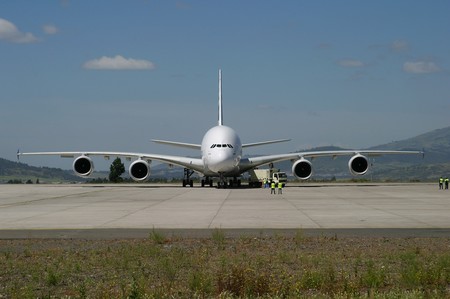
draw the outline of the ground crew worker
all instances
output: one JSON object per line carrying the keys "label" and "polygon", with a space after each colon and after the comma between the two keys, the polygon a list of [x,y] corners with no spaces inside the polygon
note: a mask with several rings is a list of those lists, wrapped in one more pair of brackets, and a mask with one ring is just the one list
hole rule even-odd
{"label": "ground crew worker", "polygon": [[447,176],[444,181],[445,183],[445,189],[447,189],[448,191],[449,179]]}
{"label": "ground crew worker", "polygon": [[439,189],[443,189],[443,187],[444,179],[441,177],[440,176],[439,183]]}
{"label": "ground crew worker", "polygon": [[278,185],[278,194],[282,194],[282,190],[283,186],[282,182],[279,182]]}
{"label": "ground crew worker", "polygon": [[275,189],[275,183],[273,180],[270,185],[271,187],[271,194],[276,194]]}
{"label": "ground crew worker", "polygon": [[263,183],[263,188],[267,188],[268,182],[267,178],[264,178]]}

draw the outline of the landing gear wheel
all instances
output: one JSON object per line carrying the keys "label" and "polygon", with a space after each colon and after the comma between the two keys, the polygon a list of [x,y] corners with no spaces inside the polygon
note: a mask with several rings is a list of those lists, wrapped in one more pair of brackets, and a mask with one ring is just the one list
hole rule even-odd
{"label": "landing gear wheel", "polygon": [[184,168],[183,186],[184,187],[186,187],[188,185],[191,187],[193,187],[193,180],[190,179],[194,171],[187,168]]}

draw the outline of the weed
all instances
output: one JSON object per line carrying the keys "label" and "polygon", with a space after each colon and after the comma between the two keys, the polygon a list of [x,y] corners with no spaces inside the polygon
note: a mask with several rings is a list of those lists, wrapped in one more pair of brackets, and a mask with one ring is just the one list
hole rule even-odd
{"label": "weed", "polygon": [[400,257],[402,262],[402,267],[400,272],[403,284],[404,284],[409,287],[413,287],[418,285],[420,281],[421,269],[421,267],[417,258],[416,254],[412,252],[404,254]]}
{"label": "weed", "polygon": [[371,288],[379,288],[384,286],[385,284],[386,279],[385,266],[383,265],[375,265],[375,262],[372,260],[370,260],[366,262],[366,268],[367,268],[366,272],[362,275],[361,279],[362,281],[362,285]]}
{"label": "weed", "polygon": [[80,285],[79,287],[78,285],[78,291],[79,295],[78,298],[83,299],[87,298],[87,289],[85,281],[82,281]]}
{"label": "weed", "polygon": [[127,298],[132,299],[136,299],[143,298],[144,296],[142,290],[138,284],[137,283],[135,278],[134,277],[131,286],[130,294],[127,297]]}
{"label": "weed", "polygon": [[164,280],[168,282],[168,285],[172,286],[176,278],[179,268],[178,270],[177,266],[172,258],[168,257],[163,257],[159,262],[159,271]]}
{"label": "weed", "polygon": [[203,297],[212,294],[213,290],[213,286],[212,277],[206,273],[199,270],[195,270],[190,274],[188,284],[189,284],[189,288],[193,294],[202,296]]}
{"label": "weed", "polygon": [[161,232],[156,231],[155,228],[153,228],[149,235],[150,238],[154,243],[159,244],[164,244],[166,242],[166,238],[164,234]]}
{"label": "weed", "polygon": [[305,270],[301,278],[300,282],[303,289],[312,289],[317,290],[321,288],[325,282],[325,279],[321,272],[314,270],[308,269],[306,270]]}
{"label": "weed", "polygon": [[304,242],[305,238],[304,230],[302,229],[297,229],[294,237],[295,244],[298,246],[300,245]]}
{"label": "weed", "polygon": [[219,293],[227,292],[233,295],[237,296],[241,296],[245,295],[246,291],[246,277],[250,274],[250,270],[246,271],[247,270],[240,265],[233,265],[228,273],[219,273],[218,278],[218,282],[217,284],[219,289]]}
{"label": "weed", "polygon": [[212,232],[212,239],[216,245],[218,249],[223,250],[225,249],[225,245],[226,241],[225,234],[223,230],[219,228],[215,228]]}
{"label": "weed", "polygon": [[59,284],[61,280],[61,278],[59,274],[52,268],[49,268],[47,272],[46,281],[48,286],[55,286]]}

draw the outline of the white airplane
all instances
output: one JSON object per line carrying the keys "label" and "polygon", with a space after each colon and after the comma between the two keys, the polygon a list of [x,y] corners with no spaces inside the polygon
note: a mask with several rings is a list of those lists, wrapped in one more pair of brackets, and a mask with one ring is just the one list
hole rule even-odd
{"label": "white airplane", "polygon": [[[244,158],[242,152],[244,148],[288,141],[290,139],[284,139],[242,144],[238,134],[231,128],[223,124],[222,95],[222,81],[221,70],[219,70],[219,84],[218,125],[208,130],[204,136],[201,144],[195,144],[161,140],[151,140],[157,143],[201,150],[201,158],[193,158],[181,156],[164,155],[143,153],[83,151],[71,152],[43,152],[17,153],[18,157],[29,155],[57,155],[67,158],[74,158],[73,169],[76,174],[82,177],[90,176],[94,169],[94,164],[91,157],[96,156],[102,156],[106,159],[112,157],[123,157],[130,161],[134,159],[129,168],[129,174],[134,181],[144,181],[150,176],[150,164],[153,159],[171,165],[176,165],[184,168],[183,188],[188,185],[193,186],[191,175],[195,172],[202,176],[201,184],[203,188],[206,184],[213,185],[213,177],[218,178],[218,187],[235,186],[241,186],[240,178],[243,173],[260,166],[282,161],[289,160],[293,162],[292,173],[301,180],[308,180],[313,174],[312,163],[306,158],[329,156],[334,158],[338,156],[351,156],[348,163],[349,171],[354,175],[364,175],[369,169],[368,156],[376,156],[390,154],[424,154],[420,151],[399,151],[365,150],[315,151],[301,152]],[[227,183],[227,178],[231,179]]]}

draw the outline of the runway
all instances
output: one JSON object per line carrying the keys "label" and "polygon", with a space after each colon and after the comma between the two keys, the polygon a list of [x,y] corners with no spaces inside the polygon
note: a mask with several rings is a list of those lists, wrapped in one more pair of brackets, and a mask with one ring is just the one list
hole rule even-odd
{"label": "runway", "polygon": [[450,190],[439,190],[436,184],[317,184],[307,183],[283,188],[283,194],[270,195],[270,189],[245,189],[186,188],[170,185],[136,184],[126,185],[0,185],[0,238],[29,237],[89,237],[99,231],[111,237],[147,234],[150,229],[163,229],[175,231],[187,230],[199,232],[217,228],[231,230],[273,230],[350,231],[369,230],[386,234],[393,230],[421,234],[433,233],[449,236],[450,226]]}

